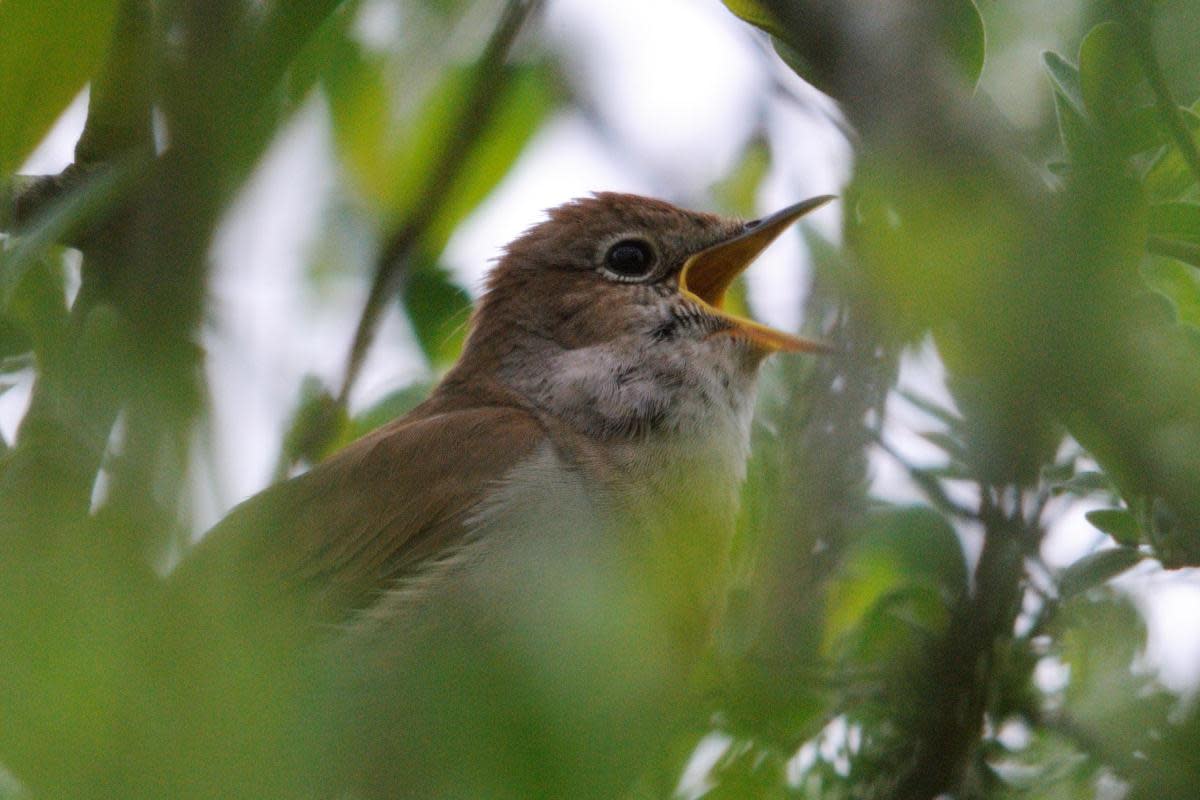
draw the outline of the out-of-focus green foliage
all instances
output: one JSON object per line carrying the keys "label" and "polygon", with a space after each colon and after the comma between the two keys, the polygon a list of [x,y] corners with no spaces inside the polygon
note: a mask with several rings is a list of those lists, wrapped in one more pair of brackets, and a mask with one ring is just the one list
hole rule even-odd
{"label": "out-of-focus green foliage", "polygon": [[[381,673],[341,663],[334,682],[307,658],[291,607],[252,590],[253,557],[230,571],[247,579],[181,598],[161,578],[164,558],[189,538],[191,490],[215,480],[188,467],[202,431],[203,356],[194,341],[210,310],[207,257],[216,225],[282,125],[313,98],[329,108],[343,216],[313,249],[375,259],[374,273],[358,275],[367,304],[341,386],[306,379],[279,456],[280,475],[320,459],[415,407],[461,348],[471,298],[445,267],[446,242],[498,186],[548,119],[562,107],[596,113],[536,25],[516,37],[529,5],[388,0],[401,22],[393,41],[363,36],[364,3],[329,0],[143,0],[0,3],[0,392],[34,381],[17,439],[0,450],[0,797],[326,797],[355,764],[347,749],[378,749],[383,767],[358,785],[395,781],[416,796],[714,798],[1193,798],[1200,783],[1200,706],[1163,688],[1149,669],[1139,577],[1200,567],[1200,52],[1200,14],[1190,2],[1059,0],[1052,32],[1023,4],[726,0],[728,10],[766,35],[789,67],[837,100],[854,135],[854,174],[845,190],[842,244],[807,237],[814,265],[805,323],[837,345],[836,355],[767,368],[732,563],[658,541],[643,554],[656,593],[641,594],[604,571],[583,571],[564,518],[560,570],[520,583],[511,606],[523,635],[512,650],[481,649],[465,609],[450,608],[437,652],[367,650],[398,669]],[[24,182],[8,180],[69,101],[92,82],[85,163],[47,203],[18,206]],[[428,371],[360,409],[349,403],[358,367],[385,310],[402,312]],[[702,204],[751,218],[779,151],[806,146],[764,126]],[[723,570],[722,618],[693,670],[679,670],[678,610],[692,593],[710,590]],[[1039,120],[1018,129],[984,87],[1018,83],[1017,61],[1044,79],[1033,94]],[[920,384],[897,365],[914,350],[940,360],[947,392]],[[1095,545],[1068,563],[1048,563],[1047,541],[1066,536]],[[908,500],[889,500],[873,479],[884,463],[904,476]],[[429,734],[404,753],[363,721]],[[373,688],[353,702],[312,702],[315,696],[363,680]],[[729,296],[733,311],[750,305],[741,284]],[[1030,42],[1058,41],[1037,63]]]}
{"label": "out-of-focus green foliage", "polygon": [[[986,52],[986,31],[975,0],[938,0],[921,11],[929,16],[922,21],[935,28],[937,41],[942,47],[946,58],[973,87],[983,69]],[[740,18],[770,34],[781,57],[794,69],[822,89],[820,72],[802,58],[793,37],[799,32],[783,24],[771,9],[771,4],[753,0],[723,0],[725,6]]]}
{"label": "out-of-focus green foliage", "polygon": [[95,72],[106,49],[118,6],[118,0],[47,1],[39,0],[6,0],[0,7],[0,28],[4,33],[0,43],[0,108],[4,109],[0,123],[0,174],[12,173],[48,130],[51,124]]}

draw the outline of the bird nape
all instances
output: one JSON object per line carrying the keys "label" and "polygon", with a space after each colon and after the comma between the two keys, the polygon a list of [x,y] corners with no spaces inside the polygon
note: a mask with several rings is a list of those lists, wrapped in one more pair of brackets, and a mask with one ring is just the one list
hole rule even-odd
{"label": "bird nape", "polygon": [[319,763],[297,756],[315,797],[611,797],[626,792],[671,731],[717,608],[748,450],[756,374],[763,357],[775,351],[821,352],[824,346],[731,314],[723,306],[732,279],[797,218],[831,200],[821,196],[751,223],[687,210],[644,197],[605,193],[563,205],[509,245],[487,282],[460,359],[423,404],[304,473],[245,501],[202,540],[171,578],[174,598],[212,629],[213,664],[235,665],[267,686],[240,692],[264,708],[262,729],[221,732],[232,740],[266,735],[323,753]]}

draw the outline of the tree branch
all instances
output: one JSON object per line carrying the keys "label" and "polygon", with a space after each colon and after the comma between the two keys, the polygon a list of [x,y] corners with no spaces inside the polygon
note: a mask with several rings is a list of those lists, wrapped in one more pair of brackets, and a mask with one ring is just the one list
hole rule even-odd
{"label": "tree branch", "polygon": [[337,395],[325,397],[317,412],[297,419],[298,428],[289,433],[275,471],[275,479],[282,479],[302,458],[313,458],[325,450],[337,431],[337,422],[344,414],[367,354],[376,336],[384,308],[402,285],[411,261],[460,176],[470,154],[497,109],[503,86],[508,77],[503,66],[524,23],[542,4],[542,0],[509,0],[476,65],[461,116],[436,158],[425,184],[415,195],[420,198],[406,219],[387,237],[380,253],[370,289],[357,323]]}
{"label": "tree branch", "polygon": [[344,408],[377,331],[382,309],[401,283],[409,258],[426,233],[458,178],[475,143],[486,127],[496,109],[501,86],[506,77],[502,66],[525,20],[540,4],[540,0],[510,0],[488,42],[476,68],[463,115],[443,150],[439,154],[424,189],[416,194],[423,200],[416,204],[411,217],[388,238],[382,250],[371,288],[356,328],[337,401]]}

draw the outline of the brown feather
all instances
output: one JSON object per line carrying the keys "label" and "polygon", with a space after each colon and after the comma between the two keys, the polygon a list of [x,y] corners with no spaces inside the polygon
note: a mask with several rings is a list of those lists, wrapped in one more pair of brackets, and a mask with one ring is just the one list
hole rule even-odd
{"label": "brown feather", "polygon": [[466,519],[484,494],[545,439],[542,427],[532,414],[515,405],[474,404],[468,399],[443,391],[410,414],[362,438],[307,473],[273,487],[243,503],[206,536],[172,579],[179,588],[227,606],[271,600],[299,604],[300,613],[316,621],[335,622],[366,606],[402,578],[461,539]]}

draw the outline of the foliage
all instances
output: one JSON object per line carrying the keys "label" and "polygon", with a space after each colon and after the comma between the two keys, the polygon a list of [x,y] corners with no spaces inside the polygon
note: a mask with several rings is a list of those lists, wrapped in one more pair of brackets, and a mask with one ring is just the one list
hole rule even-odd
{"label": "foliage", "polygon": [[[439,797],[619,796],[700,798],[1193,797],[1200,780],[1196,699],[1172,695],[1145,666],[1147,632],[1133,580],[1200,566],[1200,50],[1186,44],[1200,17],[1184,0],[1085,1],[1069,53],[1044,53],[1043,123],[1015,132],[989,99],[1024,44],[998,4],[968,0],[879,4],[726,0],[728,10],[768,39],[789,68],[834,99],[854,135],[854,173],[845,191],[842,245],[808,236],[814,266],[805,323],[839,347],[828,359],[776,364],[766,372],[722,620],[685,699],[656,695],[658,617],[638,606],[646,627],[615,630],[605,611],[641,603],[595,577],[564,570],[528,604],[554,608],[561,628],[609,646],[613,658],[585,669],[532,633],[520,652],[478,652],[471,640],[415,661],[415,687],[441,673],[463,676],[462,697],[392,697],[443,734],[414,760],[447,768]],[[397,1],[403,34],[382,46],[365,41],[354,26],[367,4],[348,0],[133,0],[71,3],[0,0],[0,394],[33,382],[16,441],[0,443],[0,797],[310,797],[342,765],[337,722],[309,704],[313,676],[294,658],[295,622],[265,601],[256,627],[218,621],[261,597],[176,598],[161,574],[191,535],[191,495],[215,480],[192,467],[207,415],[199,333],[211,314],[208,255],[215,231],[271,142],[312,97],[327,105],[343,191],[375,270],[360,282],[365,301],[340,385],[306,378],[281,443],[277,475],[293,474],[413,407],[460,350],[470,295],[445,266],[446,245],[560,109],[588,107],[564,57],[527,21],[536,2]],[[401,312],[428,371],[359,409],[350,399],[382,315]],[[75,167],[32,182],[12,176],[86,82],[92,101]],[[763,126],[705,203],[750,215],[775,152],[802,146]],[[1045,546],[1085,510],[1096,546],[1069,564],[1048,566]],[[615,736],[605,708],[662,710],[661,723]],[[915,385],[902,365],[915,353],[937,354],[947,386]],[[886,500],[872,474],[883,465],[903,471],[907,500]],[[474,737],[487,758],[465,761],[456,747]],[[605,763],[640,763],[636,785]]]}

